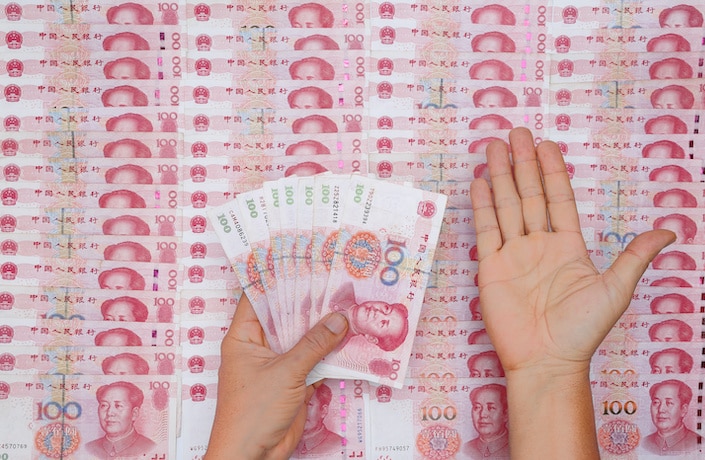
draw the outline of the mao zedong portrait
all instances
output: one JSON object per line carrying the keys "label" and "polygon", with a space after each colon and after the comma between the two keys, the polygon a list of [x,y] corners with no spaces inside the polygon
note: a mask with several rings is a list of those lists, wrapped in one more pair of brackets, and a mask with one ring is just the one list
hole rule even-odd
{"label": "mao zedong portrait", "polygon": [[652,264],[653,268],[661,270],[694,270],[698,269],[696,261],[687,253],[682,251],[673,251],[659,254],[653,259]]}
{"label": "mao zedong portrait", "polygon": [[670,33],[655,37],[648,41],[646,47],[647,52],[667,53],[680,52],[686,52],[691,51],[690,43],[683,36],[673,33]]}
{"label": "mao zedong portrait", "polygon": [[673,115],[661,115],[647,120],[644,126],[645,134],[689,134],[688,125],[681,119]]}
{"label": "mao zedong portrait", "polygon": [[649,68],[649,76],[651,80],[682,79],[688,79],[693,77],[693,69],[687,62],[679,58],[674,57],[670,57],[653,63]]}
{"label": "mao zedong portrait", "polygon": [[293,28],[332,28],[335,21],[333,13],[326,7],[318,3],[307,3],[293,7],[289,11],[288,16],[290,23]]}
{"label": "mao zedong portrait", "polygon": [[104,66],[103,71],[106,79],[151,79],[151,72],[149,66],[139,59],[132,57],[121,57],[109,62]]}
{"label": "mao zedong portrait", "polygon": [[333,108],[333,99],[331,95],[321,88],[314,86],[307,86],[291,91],[287,97],[287,100],[290,108],[301,109],[308,109]]}
{"label": "mao zedong portrait", "polygon": [[99,285],[101,289],[130,290],[144,290],[146,286],[146,283],[143,277],[137,272],[127,267],[118,267],[101,272],[98,277]]}
{"label": "mao zedong portrait", "polygon": [[409,329],[408,316],[408,310],[403,304],[397,303],[390,304],[383,301],[367,301],[351,306],[348,310],[349,328],[349,335],[356,335],[365,337],[369,341],[385,351],[393,351],[403,344],[407,337]]}
{"label": "mao zedong portrait", "polygon": [[101,313],[104,321],[133,322],[145,322],[149,315],[147,306],[137,298],[129,296],[120,296],[120,297],[105,300],[101,305]]}
{"label": "mao zedong portrait", "polygon": [[697,234],[697,225],[695,221],[686,215],[678,213],[675,213],[659,217],[653,222],[654,229],[665,229],[670,230],[676,234],[676,244],[691,244],[696,240]]}
{"label": "mao zedong portrait", "polygon": [[504,377],[504,370],[495,350],[488,350],[471,356],[468,360],[468,371],[470,371],[470,377],[483,378]]}
{"label": "mao zedong portrait", "polygon": [[497,354],[494,350],[489,350],[471,356],[467,362],[468,369],[471,377],[474,378],[497,378],[505,376],[503,368]]}
{"label": "mao zedong portrait", "polygon": [[646,450],[654,454],[667,455],[675,455],[695,451],[699,447],[700,436],[686,427],[684,421],[693,396],[691,388],[682,381],[673,379],[657,383],[650,387],[649,392],[651,400],[651,417],[656,431],[645,438],[643,445]]}
{"label": "mao zedong portrait", "polygon": [[499,384],[487,384],[474,389],[470,393],[470,400],[472,407],[472,421],[474,429],[478,432],[478,436],[463,445],[462,450],[466,457],[472,459],[509,459],[509,438],[507,425],[508,421],[508,405],[506,387]]}
{"label": "mao zedong portrait", "polygon": [[105,260],[132,262],[151,262],[151,255],[148,249],[139,243],[131,241],[121,241],[119,243],[107,246],[103,251],[103,255]]}
{"label": "mao zedong portrait", "polygon": [[658,182],[692,182],[694,177],[684,168],[676,164],[666,164],[666,165],[653,169],[649,174],[649,181]]}
{"label": "mao zedong portrait", "polygon": [[303,156],[311,155],[330,154],[330,149],[320,142],[312,139],[307,139],[287,146],[285,153],[286,156],[299,155],[305,155]]}
{"label": "mao zedong portrait", "polygon": [[146,94],[134,86],[126,85],[121,85],[109,89],[105,89],[101,96],[101,100],[104,107],[121,107],[144,106],[149,106],[149,100]]}
{"label": "mao zedong portrait", "polygon": [[495,31],[491,31],[481,34],[475,35],[471,41],[471,47],[473,52],[484,53],[489,53],[493,52],[500,53],[511,53],[516,52],[516,44],[511,38],[502,32]]}
{"label": "mao zedong portrait", "polygon": [[101,429],[106,433],[103,437],[92,441],[86,444],[86,449],[94,458],[107,459],[118,457],[142,456],[154,450],[156,445],[153,441],[142,435],[135,428],[135,423],[139,417],[141,407],[144,400],[143,392],[136,386],[130,382],[118,381],[98,388],[96,395],[98,402],[98,417]]}
{"label": "mao zedong portrait", "polygon": [[676,319],[668,319],[661,322],[653,324],[648,330],[649,337],[652,342],[688,342],[692,341],[694,334],[692,327],[683,321]]}
{"label": "mao zedong portrait", "polygon": [[343,437],[328,429],[324,422],[324,420],[329,412],[332,399],[332,390],[323,382],[315,391],[307,405],[307,414],[302,437],[295,452],[307,458],[312,457],[330,458],[342,450],[343,442]]}
{"label": "mao zedong portrait", "polygon": [[103,43],[103,49],[106,51],[125,51],[148,50],[150,49],[149,44],[146,39],[136,33],[130,32],[120,32],[116,34],[106,37]]}
{"label": "mao zedong portrait", "polygon": [[292,63],[289,69],[290,76],[294,80],[333,80],[335,77],[335,69],[328,61],[314,56],[309,56]]}
{"label": "mao zedong portrait", "polygon": [[322,173],[329,170],[317,162],[305,161],[288,167],[285,171],[285,177],[296,176],[304,177],[307,176],[311,176]]}
{"label": "mao zedong portrait", "polygon": [[335,50],[339,50],[339,47],[336,41],[326,35],[319,34],[315,34],[310,36],[297,39],[294,45],[294,50],[301,51]]}
{"label": "mao zedong portrait", "polygon": [[684,4],[678,4],[678,5],[662,10],[659,16],[659,25],[663,28],[688,28],[703,27],[703,15],[695,6]]}
{"label": "mao zedong portrait", "polygon": [[662,139],[646,145],[642,148],[642,156],[645,158],[678,159],[686,159],[685,150],[680,145],[672,141]]}
{"label": "mao zedong portrait", "polygon": [[670,292],[666,294],[654,297],[650,303],[650,309],[652,314],[674,314],[695,313],[695,308],[694,303],[687,297],[681,294],[673,292]]}
{"label": "mao zedong portrait", "polygon": [[147,361],[137,354],[131,353],[118,353],[120,354],[106,357],[101,364],[104,375],[148,375],[150,369]]}
{"label": "mao zedong portrait", "polygon": [[470,18],[472,24],[499,25],[516,25],[516,18],[510,9],[505,6],[498,4],[490,4],[479,7],[472,11]]}
{"label": "mao zedong portrait", "polygon": [[653,200],[654,207],[685,208],[694,208],[698,207],[698,203],[697,199],[693,194],[686,190],[678,188],[676,188],[658,192],[654,195]]}
{"label": "mao zedong portrait", "polygon": [[694,361],[691,355],[684,350],[679,348],[667,348],[654,352],[649,358],[649,362],[652,374],[687,374],[691,372],[693,367]]}
{"label": "mao zedong portrait", "polygon": [[106,15],[109,24],[134,25],[152,25],[154,22],[154,18],[151,12],[144,6],[140,4],[132,2],[128,2],[109,8]]}
{"label": "mao zedong portrait", "polygon": [[142,340],[134,331],[124,328],[114,328],[99,332],[94,339],[95,346],[125,347],[123,346],[142,346]]}

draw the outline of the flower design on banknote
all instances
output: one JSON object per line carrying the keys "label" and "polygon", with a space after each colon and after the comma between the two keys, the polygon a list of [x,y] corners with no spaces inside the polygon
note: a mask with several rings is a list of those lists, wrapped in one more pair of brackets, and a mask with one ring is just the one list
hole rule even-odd
{"label": "flower design on banknote", "polygon": [[264,293],[264,285],[263,287],[260,271],[257,262],[253,253],[250,253],[247,260],[247,271],[248,279],[252,286],[260,292]]}
{"label": "flower design on banknote", "polygon": [[311,271],[312,265],[312,249],[313,241],[310,241],[306,247],[304,257],[306,265],[309,271]]}
{"label": "flower design on banknote", "polygon": [[61,458],[66,455],[70,455],[77,450],[81,440],[79,431],[74,427],[62,423],[56,422],[44,426],[39,428],[35,436],[35,445],[40,452],[47,457],[52,458]]}
{"label": "flower design on banknote", "polygon": [[381,247],[378,238],[373,234],[369,232],[360,232],[353,235],[347,243],[343,253],[344,264],[349,274],[357,278],[366,278],[371,276],[381,260]]}
{"label": "flower design on banknote", "polygon": [[598,440],[601,447],[609,453],[621,455],[630,452],[639,444],[640,436],[638,427],[634,424],[624,420],[613,420],[601,426],[598,431]]}
{"label": "flower design on banknote", "polygon": [[417,435],[416,444],[417,448],[425,458],[433,460],[444,460],[453,457],[458,451],[460,444],[460,437],[458,431],[452,428],[442,425],[434,425],[424,429]]}
{"label": "flower design on banknote", "polygon": [[266,255],[267,273],[271,275],[272,273],[273,275],[275,268],[272,247],[269,247],[267,251]]}
{"label": "flower design on banknote", "polygon": [[321,259],[325,265],[327,272],[331,270],[332,263],[335,251],[335,248],[339,233],[339,231],[333,231],[327,238],[323,244],[321,251]]}

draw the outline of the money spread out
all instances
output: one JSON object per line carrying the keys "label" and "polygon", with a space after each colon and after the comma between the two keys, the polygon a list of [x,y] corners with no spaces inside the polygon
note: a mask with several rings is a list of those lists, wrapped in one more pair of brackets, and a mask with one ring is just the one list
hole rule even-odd
{"label": "money spread out", "polygon": [[[403,303],[409,312],[406,339],[397,347],[364,334],[352,336],[312,372],[311,379],[325,379],[316,392],[295,458],[443,459],[508,458],[508,427],[505,412],[491,421],[481,419],[479,405],[506,408],[504,374],[483,326],[477,288],[477,260],[469,188],[473,178],[488,176],[483,154],[488,143],[520,125],[559,144],[575,188],[583,234],[596,267],[606,269],[638,233],[658,227],[673,230],[678,238],[646,270],[628,308],[594,355],[590,376],[602,459],[702,458],[704,208],[703,161],[703,1],[552,0],[419,2],[375,1],[214,2],[36,1],[0,2],[0,408],[11,423],[0,431],[0,458],[108,458],[201,459],[206,452],[215,408],[221,343],[243,291],[251,299],[272,349],[284,351],[331,310],[362,318],[393,312],[389,305]],[[230,207],[246,220],[231,232],[248,236],[222,243],[214,210]],[[375,217],[361,225],[367,198],[356,204],[345,192],[375,183]],[[129,407],[134,416],[116,426],[111,405]],[[669,412],[660,400],[676,402]]]}
{"label": "money spread out", "polygon": [[[209,217],[248,297],[251,301],[269,342],[280,352],[288,351],[321,317],[337,311],[347,315],[350,329],[346,342],[321,362],[312,373],[311,379],[332,378],[360,378],[401,388],[407,365],[433,261],[446,203],[445,195],[358,175],[346,176],[320,174],[301,178],[295,176],[277,181],[266,182],[263,188],[239,194],[233,202],[210,210]],[[326,228],[316,226],[316,222],[330,222]],[[314,263],[323,264],[314,271]]]}

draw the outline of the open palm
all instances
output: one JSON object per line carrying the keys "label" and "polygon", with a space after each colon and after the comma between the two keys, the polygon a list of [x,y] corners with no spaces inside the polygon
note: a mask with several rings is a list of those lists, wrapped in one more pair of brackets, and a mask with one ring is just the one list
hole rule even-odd
{"label": "open palm", "polygon": [[536,365],[577,366],[584,369],[599,344],[627,307],[637,282],[653,257],[675,238],[671,232],[658,230],[645,233],[635,238],[609,269],[601,274],[591,262],[581,233],[579,219],[571,186],[560,151],[555,143],[545,141],[535,148],[532,136],[528,130],[520,128],[510,132],[511,160],[505,143],[495,142],[488,147],[487,152],[492,188],[483,179],[475,180],[471,189],[478,246],[480,302],[488,333],[507,372]]}

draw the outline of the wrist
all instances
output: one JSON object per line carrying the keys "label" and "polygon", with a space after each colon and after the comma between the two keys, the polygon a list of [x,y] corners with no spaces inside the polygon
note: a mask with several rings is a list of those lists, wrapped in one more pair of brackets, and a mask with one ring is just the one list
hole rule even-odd
{"label": "wrist", "polygon": [[526,366],[519,368],[505,370],[506,377],[508,383],[515,381],[519,382],[523,385],[533,385],[541,387],[548,387],[559,390],[563,387],[571,387],[578,382],[582,382],[589,377],[590,367],[590,362],[549,362],[545,361],[538,364]]}
{"label": "wrist", "polygon": [[[565,458],[565,452],[571,451],[580,452],[574,458],[578,460],[591,460],[599,458],[595,428],[594,413],[589,375],[589,366],[559,366],[558,368],[538,366],[537,367],[511,371],[507,375],[507,385],[509,413],[510,441],[513,451],[512,457],[520,460],[540,458],[548,460]],[[547,452],[556,452],[548,456]]]}
{"label": "wrist", "polygon": [[259,460],[265,458],[265,447],[256,442],[254,436],[248,436],[247,430],[247,426],[241,427],[235,427],[232,420],[223,427],[218,422],[216,417],[211,434],[209,443],[204,460],[229,460],[235,458],[245,460]]}

